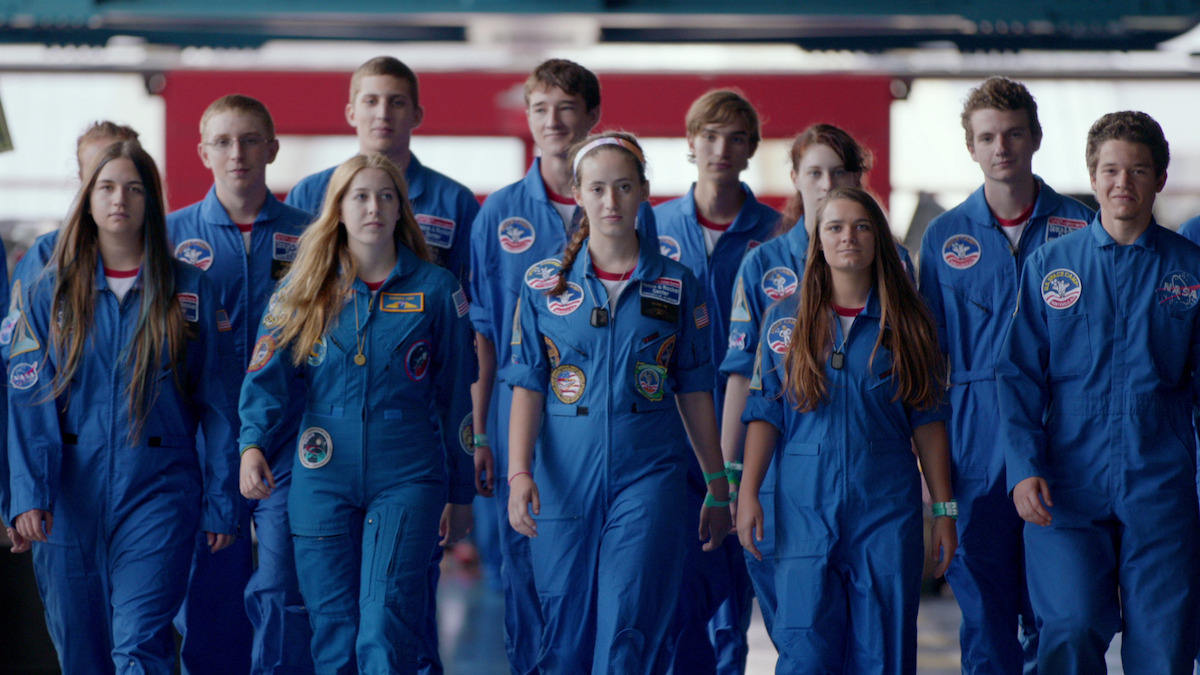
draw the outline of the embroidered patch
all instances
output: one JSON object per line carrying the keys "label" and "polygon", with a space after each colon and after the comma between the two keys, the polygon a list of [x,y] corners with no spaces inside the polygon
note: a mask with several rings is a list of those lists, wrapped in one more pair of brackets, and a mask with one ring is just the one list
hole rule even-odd
{"label": "embroidered patch", "polygon": [[274,339],[271,335],[264,335],[259,338],[254,347],[251,360],[246,372],[255,372],[265,367],[272,357],[276,348],[276,343]]}
{"label": "embroidered patch", "polygon": [[552,390],[560,401],[567,404],[576,403],[582,396],[586,387],[586,377],[581,369],[572,365],[562,365],[555,368],[551,373],[550,377]]}
{"label": "embroidered patch", "polygon": [[642,297],[660,301],[675,305],[680,305],[682,296],[682,281],[676,278],[666,277],[661,277],[653,281],[644,281],[640,283],[640,293]]}
{"label": "embroidered patch", "polygon": [[454,220],[427,214],[416,214],[415,218],[423,233],[428,245],[439,248],[446,249],[451,247],[456,224]]}
{"label": "embroidered patch", "polygon": [[660,254],[675,261],[679,261],[681,257],[681,247],[677,240],[669,236],[659,236]]}
{"label": "embroidered patch", "polygon": [[327,346],[326,339],[323,335],[319,340],[314,343],[306,360],[308,366],[313,367],[319,367],[324,363],[327,353]]}
{"label": "embroidered patch", "polygon": [[227,312],[221,308],[216,311],[216,324],[218,332],[227,332],[232,330],[232,326]]}
{"label": "embroidered patch", "polygon": [[554,258],[548,258],[533,264],[525,271],[524,280],[527,286],[536,290],[547,290],[553,288],[557,283],[561,267],[561,261]]}
{"label": "embroidered patch", "polygon": [[410,379],[414,381],[419,381],[425,378],[430,367],[432,350],[429,340],[419,340],[411,346],[406,355],[405,364],[406,371]]}
{"label": "embroidered patch", "polygon": [[182,241],[175,247],[175,257],[202,270],[208,270],[214,262],[214,252],[212,246],[204,240],[193,238]]}
{"label": "embroidered patch", "polygon": [[512,333],[510,343],[510,345],[518,345],[522,344],[522,329],[520,321],[520,314],[521,298],[518,297],[513,316],[512,323]]}
{"label": "embroidered patch", "polygon": [[660,366],[666,367],[669,363],[676,343],[676,336],[672,335],[663,341],[656,355],[656,363]]}
{"label": "embroidered patch", "polygon": [[664,381],[666,374],[666,369],[662,366],[638,362],[635,367],[635,378],[638,392],[651,401],[661,401],[665,392]]}
{"label": "embroidered patch", "polygon": [[272,256],[273,260],[285,262],[294,262],[298,250],[300,237],[296,235],[291,235],[284,233],[278,232],[273,234],[273,238]]}
{"label": "embroidered patch", "polygon": [[501,222],[498,229],[500,243],[504,251],[515,254],[525,252],[531,248],[536,238],[536,233],[530,222],[518,217],[512,217]]}
{"label": "embroidered patch", "polygon": [[965,270],[975,265],[980,259],[982,252],[979,242],[971,236],[963,234],[950,236],[943,244],[942,255],[945,262],[954,269]]}
{"label": "embroidered patch", "polygon": [[332,439],[327,431],[318,427],[310,427],[301,433],[299,437],[299,458],[301,463],[305,468],[314,469],[324,466],[331,460],[333,447]]}
{"label": "embroidered patch", "polygon": [[795,271],[783,266],[779,266],[770,269],[764,275],[761,282],[761,289],[771,300],[776,301],[789,297],[795,292],[798,286],[798,279]]}
{"label": "embroidered patch", "polygon": [[770,327],[767,334],[767,343],[771,350],[779,354],[786,354],[791,339],[795,324],[795,319],[790,317],[777,320]]}
{"label": "embroidered patch", "polygon": [[552,368],[557,368],[560,363],[560,353],[555,343],[547,336],[543,336],[544,341],[546,348],[546,352],[547,358]]}
{"label": "embroidered patch", "polygon": [[756,351],[753,368],[753,372],[749,387],[752,390],[762,391],[762,378],[761,369],[762,357],[761,342],[759,347]]}
{"label": "embroidered patch", "polygon": [[0,323],[0,345],[6,345],[11,343],[15,326],[23,311],[23,306],[22,287],[20,278],[13,281],[10,306],[7,316]]}
{"label": "embroidered patch", "polygon": [[734,330],[730,332],[728,344],[728,350],[734,350],[745,351],[747,342],[747,335],[745,332],[738,330]]}
{"label": "embroidered patch", "polygon": [[1156,301],[1161,306],[1165,306],[1171,314],[1180,314],[1196,306],[1200,299],[1200,282],[1193,274],[1183,271],[1172,271],[1166,275],[1156,290]]}
{"label": "embroidered patch", "polygon": [[575,311],[582,304],[584,296],[582,288],[577,284],[573,282],[568,282],[567,286],[562,293],[555,295],[547,296],[547,304],[551,313],[560,316],[568,315]]}
{"label": "embroidered patch", "polygon": [[751,322],[751,315],[749,311],[745,293],[743,279],[739,276],[735,290],[734,301],[730,316],[731,322]]}
{"label": "embroidered patch", "polygon": [[383,312],[394,313],[411,313],[424,311],[424,293],[390,293],[380,292],[380,308]]}
{"label": "embroidered patch", "polygon": [[464,291],[460,286],[451,296],[455,304],[457,316],[461,318],[467,314],[469,310],[469,301],[468,301]]}
{"label": "embroidered patch", "polygon": [[26,390],[32,387],[39,381],[38,362],[32,362],[30,363],[16,364],[10,368],[10,377],[9,384],[13,389],[22,390]]}
{"label": "embroidered patch", "polygon": [[12,330],[10,355],[9,353],[10,358],[29,352],[34,351],[40,348],[40,343],[34,334],[27,317],[23,311],[17,319]]}
{"label": "embroidered patch", "polygon": [[697,329],[701,329],[708,326],[710,322],[706,304],[702,304],[695,308],[693,312],[694,322]]}
{"label": "embroidered patch", "polygon": [[468,455],[474,455],[475,452],[473,426],[473,413],[468,413],[461,422],[458,429],[458,437],[461,449]]}
{"label": "embroidered patch", "polygon": [[1052,308],[1060,310],[1068,308],[1075,304],[1081,295],[1082,287],[1080,279],[1072,270],[1061,268],[1052,271],[1045,275],[1041,287],[1042,296],[1047,305]]}
{"label": "embroidered patch", "polygon": [[278,306],[279,304],[279,294],[276,292],[270,296],[262,321],[262,325],[269,328],[275,328],[280,326],[284,323],[284,318],[282,313]]}
{"label": "embroidered patch", "polygon": [[197,294],[191,293],[178,293],[177,297],[183,316],[187,322],[195,323],[199,321],[199,298]]}
{"label": "embroidered patch", "polygon": [[1087,221],[1060,217],[1056,216],[1051,216],[1047,221],[1046,241],[1049,241],[1083,228],[1087,226]]}

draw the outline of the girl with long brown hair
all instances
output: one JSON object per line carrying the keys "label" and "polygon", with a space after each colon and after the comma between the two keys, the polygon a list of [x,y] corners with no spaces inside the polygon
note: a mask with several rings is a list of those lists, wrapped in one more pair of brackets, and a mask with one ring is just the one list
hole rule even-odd
{"label": "girl with long brown hair", "polygon": [[429,555],[440,533],[446,546],[467,534],[474,494],[470,386],[477,372],[465,295],[452,274],[432,263],[409,203],[403,176],[387,157],[372,152],[346,161],[333,172],[320,217],[302,234],[295,261],[269,303],[243,386],[241,402],[242,493],[252,499],[270,499],[275,479],[262,451],[277,433],[295,433],[277,428],[293,379],[302,378],[306,399],[288,504],[299,583],[313,628],[311,650],[317,672],[360,672],[417,673],[418,638],[425,612]]}
{"label": "girl with long brown hair", "polygon": [[920,476],[910,450],[913,440],[934,504],[933,546],[940,576],[949,564],[956,546],[943,395],[944,372],[933,323],[902,266],[882,210],[870,194],[858,188],[837,188],[820,201],[800,292],[773,306],[765,315],[755,372],[743,419],[748,421],[743,479],[738,499],[738,532],[745,550],[761,559],[756,543],[765,526],[758,493],[767,465],[776,458],[775,523],[778,608],[772,636],[780,650],[779,673],[915,673],[916,617],[923,561]]}
{"label": "girl with long brown hair", "polygon": [[[155,163],[135,141],[110,144],[97,157],[45,270],[27,289],[11,337],[9,456],[12,474],[12,509],[18,534],[34,543],[34,561],[49,626],[64,672],[112,672],[114,663],[141,672],[169,673],[175,659],[170,622],[183,599],[197,529],[204,530],[213,552],[231,543],[237,531],[237,494],[232,452],[236,427],[236,360],[216,294],[200,271],[174,260],[167,241],[161,185]],[[203,425],[205,448],[195,448],[197,427]]]}

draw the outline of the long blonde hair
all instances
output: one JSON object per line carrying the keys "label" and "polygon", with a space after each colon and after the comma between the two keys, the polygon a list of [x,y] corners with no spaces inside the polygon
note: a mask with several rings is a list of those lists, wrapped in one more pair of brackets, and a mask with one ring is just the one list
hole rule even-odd
{"label": "long blonde hair", "polygon": [[86,342],[94,320],[96,268],[100,264],[98,227],[90,208],[90,198],[103,166],[116,159],[125,158],[132,162],[145,188],[145,213],[142,228],[144,254],[139,316],[133,339],[123,350],[130,378],[126,393],[131,418],[130,441],[138,439],[147,414],[157,398],[163,346],[166,346],[175,385],[181,388],[180,367],[186,354],[186,326],[176,293],[174,262],[166,231],[163,195],[158,170],[154,162],[137,141],[111,143],[98,157],[57,240],[49,265],[56,272],[51,309],[50,343],[57,359],[57,371],[52,383],[51,398],[66,393],[83,359]]}
{"label": "long blonde hair", "polygon": [[341,204],[355,175],[365,169],[381,169],[390,176],[400,197],[400,217],[394,232],[395,242],[408,248],[424,261],[432,261],[422,232],[414,216],[408,200],[407,186],[401,171],[385,156],[378,153],[369,153],[351,158],[336,168],[327,189],[321,214],[302,234],[295,262],[280,284],[270,310],[278,323],[276,334],[277,349],[292,343],[293,363],[300,365],[339,314],[357,273],[357,264],[348,247],[346,229],[341,220]]}

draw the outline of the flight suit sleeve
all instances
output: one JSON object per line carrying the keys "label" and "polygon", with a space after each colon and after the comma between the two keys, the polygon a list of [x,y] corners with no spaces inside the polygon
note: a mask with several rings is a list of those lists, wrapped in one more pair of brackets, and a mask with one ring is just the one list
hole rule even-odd
{"label": "flight suit sleeve", "polygon": [[498,339],[495,333],[499,324],[492,315],[497,305],[493,285],[501,283],[496,256],[496,225],[493,210],[485,203],[471,225],[470,250],[470,267],[468,291],[471,302],[469,317],[474,329],[496,345]]}
{"label": "flight suit sleeve", "polygon": [[940,350],[944,354],[948,354],[947,341],[947,334],[945,326],[945,310],[942,302],[940,282],[938,276],[938,267],[939,253],[935,251],[931,236],[931,230],[926,230],[919,256],[919,281],[918,288],[930,311],[936,324]]}
{"label": "flight suit sleeve", "polygon": [[762,275],[760,258],[757,247],[743,258],[734,287],[729,320],[730,332],[728,348],[719,370],[724,375],[737,374],[749,378],[753,376],[757,347],[760,338],[759,325],[765,309],[762,299],[762,293],[758,291],[758,281]]}
{"label": "flight suit sleeve", "polygon": [[[782,356],[773,351],[760,340],[757,347],[746,406],[741,419],[746,424],[754,420],[764,421],[784,432],[784,404],[782,370],[784,361]],[[774,313],[768,313],[763,320],[763,327],[775,318]]]}
{"label": "flight suit sleeve", "polygon": [[544,292],[523,284],[516,310],[516,319],[513,323],[513,332],[509,339],[514,359],[508,364],[500,364],[504,381],[511,386],[517,386],[544,394],[548,389],[550,374],[550,364],[543,347],[544,342],[538,319],[537,304],[546,302]]}
{"label": "flight suit sleeve", "polygon": [[468,309],[465,291],[457,285],[452,293],[445,294],[439,312],[440,329],[437,336],[438,343],[431,366],[434,388],[436,410],[441,422],[448,477],[448,500],[455,504],[471,504],[475,494],[473,461],[470,442],[465,436],[473,433],[470,419],[472,408],[470,386],[476,379],[478,366],[473,345],[473,335],[467,315]]}
{"label": "flight suit sleeve", "polygon": [[680,314],[680,329],[668,376],[674,394],[713,390],[714,370],[711,353],[711,317],[700,284],[690,271],[685,271],[683,281],[684,290],[683,297],[684,305]]}
{"label": "flight suit sleeve", "polygon": [[455,276],[462,288],[467,294],[468,299],[473,301],[474,297],[470,286],[472,237],[472,226],[479,213],[480,207],[478,201],[468,192],[462,191],[456,199],[455,206],[456,227],[449,259],[450,270]]}
{"label": "flight suit sleeve", "polygon": [[[238,445],[242,452],[252,445],[265,451],[274,445],[272,436],[284,412],[285,403],[289,394],[289,383],[296,375],[297,368],[292,362],[291,347],[280,348],[277,342],[277,327],[281,317],[275,316],[269,308],[262,318],[249,365],[242,383],[238,405],[238,410],[241,424]],[[275,306],[276,302],[269,302],[268,308]]]}
{"label": "flight suit sleeve", "polygon": [[1010,493],[1017,484],[1026,478],[1045,475],[1046,441],[1043,419],[1049,398],[1047,375],[1049,367],[1049,342],[1046,309],[1040,293],[1044,257],[1038,251],[1027,263],[1022,274],[1018,296],[1018,304],[1006,333],[996,367],[998,400],[1000,413],[1000,444],[1006,453],[1007,489]]}

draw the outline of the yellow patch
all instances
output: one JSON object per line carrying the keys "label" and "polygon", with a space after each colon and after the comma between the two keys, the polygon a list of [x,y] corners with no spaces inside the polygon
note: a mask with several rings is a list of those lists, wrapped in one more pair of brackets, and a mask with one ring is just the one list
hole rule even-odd
{"label": "yellow patch", "polygon": [[424,293],[380,293],[380,308],[382,312],[397,313],[424,312]]}

